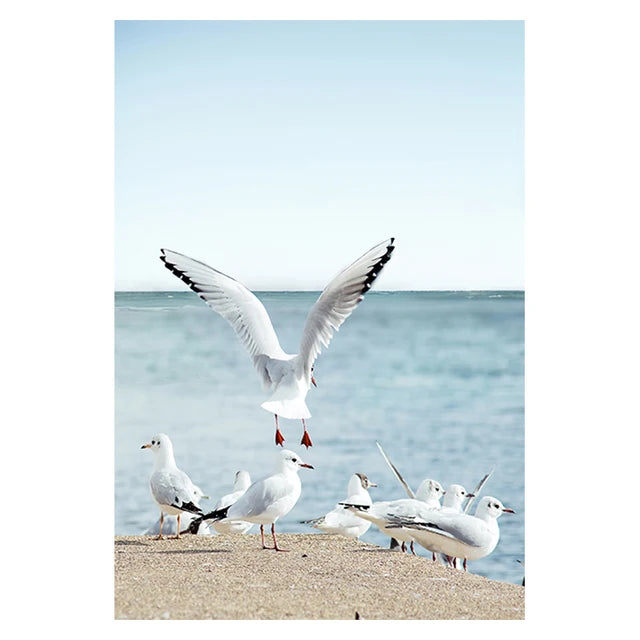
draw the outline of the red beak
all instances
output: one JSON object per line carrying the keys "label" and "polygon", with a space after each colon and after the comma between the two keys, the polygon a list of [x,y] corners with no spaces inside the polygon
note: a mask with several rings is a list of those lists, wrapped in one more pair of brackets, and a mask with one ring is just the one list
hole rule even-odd
{"label": "red beak", "polygon": [[505,507],[503,507],[503,512],[511,513],[515,514],[516,513],[513,509]]}
{"label": "red beak", "polygon": [[317,384],[313,376],[312,375],[311,380],[312,384],[317,388],[318,385]]}
{"label": "red beak", "polygon": [[305,468],[314,469],[314,467],[308,464],[304,463],[303,462],[300,466]]}

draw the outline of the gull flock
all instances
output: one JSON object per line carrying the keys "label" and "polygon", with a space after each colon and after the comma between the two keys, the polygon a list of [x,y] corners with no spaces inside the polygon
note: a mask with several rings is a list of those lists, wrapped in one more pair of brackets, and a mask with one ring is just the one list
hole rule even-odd
{"label": "gull flock", "polygon": [[[281,348],[267,311],[255,295],[235,279],[203,263],[171,250],[161,249],[161,259],[165,267],[189,286],[212,309],[230,324],[247,350],[269,397],[261,406],[275,416],[275,444],[282,447],[285,441],[278,418],[302,420],[303,432],[300,444],[309,449],[312,443],[306,421],[312,416],[305,401],[311,385],[317,385],[313,372],[315,361],[322,349],[328,347],[334,333],[356,308],[390,259],[396,246],[391,238],[374,246],[330,281],[310,311],[305,323],[297,354],[287,354]],[[348,479],[345,498],[325,515],[301,522],[322,532],[358,539],[373,525],[389,538],[399,541],[403,552],[408,547],[415,556],[415,543],[431,552],[434,562],[439,558],[448,566],[467,569],[467,563],[489,555],[496,548],[500,534],[497,519],[504,513],[515,513],[493,496],[479,498],[474,516],[468,514],[469,507],[488,477],[484,478],[472,494],[459,484],[451,484],[445,489],[434,479],[424,478],[415,495],[378,444],[380,451],[409,497],[393,500],[373,502],[368,490],[378,486],[363,473],[355,471]],[[232,491],[220,497],[210,511],[203,508],[202,500],[210,499],[176,463],[172,441],[161,432],[140,448],[154,452],[153,468],[149,481],[151,494],[160,512],[159,520],[144,532],[160,540],[167,533],[177,539],[186,534],[213,535],[242,535],[259,525],[262,549],[285,551],[277,542],[275,524],[294,508],[302,492],[300,470],[314,469],[293,450],[281,448],[276,457],[273,472],[253,481],[248,470],[239,470],[235,476]],[[271,546],[267,546],[264,526],[270,526]]]}

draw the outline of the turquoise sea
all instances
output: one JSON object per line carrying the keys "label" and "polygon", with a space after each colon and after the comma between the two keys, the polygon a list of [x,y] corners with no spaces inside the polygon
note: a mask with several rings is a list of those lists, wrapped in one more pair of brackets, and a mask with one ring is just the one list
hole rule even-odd
{"label": "turquoise sea", "polygon": [[[507,291],[457,292],[370,292],[366,297],[317,360],[314,374],[319,386],[311,389],[306,399],[312,415],[307,424],[314,446],[308,451],[298,445],[303,430],[300,421],[280,419],[286,447],[296,450],[315,470],[301,470],[303,489],[298,504],[276,527],[282,533],[317,532],[298,521],[323,515],[344,498],[349,475],[359,470],[379,485],[370,491],[374,501],[407,497],[374,445],[378,440],[414,490],[425,476],[444,484],[459,483],[471,491],[486,472],[495,469],[482,494],[495,496],[518,513],[500,517],[501,540],[491,556],[469,564],[470,571],[498,580],[521,583],[523,572],[525,508],[524,499],[524,292]],[[115,535],[141,534],[160,515],[148,489],[153,454],[139,447],[161,431],[173,440],[177,463],[213,500],[230,491],[235,471],[246,468],[254,478],[271,473],[276,453],[273,416],[259,406],[266,397],[250,359],[229,325],[191,292],[116,292],[115,300]],[[319,292],[257,292],[267,309],[284,350],[295,354],[306,317]],[[372,526],[361,540],[388,547],[389,539]],[[431,555],[420,547],[419,555]]]}

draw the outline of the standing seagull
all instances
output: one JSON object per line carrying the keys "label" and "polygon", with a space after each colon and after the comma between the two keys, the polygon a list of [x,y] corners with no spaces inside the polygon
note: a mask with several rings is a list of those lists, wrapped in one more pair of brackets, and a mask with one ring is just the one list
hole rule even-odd
{"label": "standing seagull", "polygon": [[[219,499],[214,508],[215,511],[232,505],[244,494],[251,484],[250,474],[244,470],[240,470],[235,474],[234,490],[232,493],[225,495]],[[217,533],[224,534],[246,533],[250,530],[254,523],[239,521],[227,522],[225,521],[215,521],[213,527]]]}
{"label": "standing seagull", "polygon": [[170,515],[177,515],[177,529],[176,538],[180,539],[180,517],[183,512],[194,514],[202,514],[202,510],[195,504],[194,499],[196,488],[187,474],[180,470],[176,465],[173,452],[173,446],[168,436],[164,434],[160,434],[153,437],[151,443],[142,445],[142,449],[150,448],[155,454],[154,468],[150,480],[150,487],[152,496],[160,508],[161,513],[158,539],[162,539],[162,528],[165,514]]}
{"label": "standing seagull", "polygon": [[313,446],[304,421],[311,416],[305,401],[310,385],[317,386],[313,374],[313,365],[323,346],[327,348],[334,333],[353,311],[389,260],[394,249],[394,238],[390,238],[371,249],[332,279],[325,288],[308,315],[302,336],[299,353],[295,355],[285,353],[281,347],[266,310],[258,298],[241,283],[201,262],[167,249],[162,249],[160,258],[167,269],[182,280],[204,300],[206,304],[229,322],[250,354],[266,389],[272,392],[271,398],[261,404],[262,408],[275,414],[276,431],[275,436],[276,445],[283,445],[284,438],[278,427],[278,416],[290,419],[301,419],[304,429],[301,443],[307,447]]}
{"label": "standing seagull", "polygon": [[[357,517],[343,506],[339,504],[336,508],[320,518],[300,522],[309,525],[326,533],[352,537],[357,539],[369,529],[371,522]],[[367,476],[361,473],[356,473],[350,477],[347,489],[347,503],[366,506],[372,504],[372,499],[368,492],[369,487],[377,487],[377,485],[369,480]]]}
{"label": "standing seagull", "polygon": [[489,555],[496,547],[500,536],[497,518],[504,513],[516,513],[513,509],[504,507],[500,501],[493,497],[487,496],[480,499],[474,516],[461,513],[446,512],[442,509],[433,511],[425,517],[407,518],[391,516],[389,520],[392,526],[400,526],[409,528],[415,540],[424,547],[433,552],[438,552],[453,558],[464,558],[463,567],[466,571],[467,560],[475,560]]}
{"label": "standing seagull", "polygon": [[292,451],[283,449],[279,454],[279,459],[276,473],[256,481],[247,490],[234,504],[203,515],[193,520],[188,529],[190,533],[196,533],[202,520],[212,520],[243,521],[261,525],[262,549],[272,549],[265,545],[264,530],[264,524],[271,524],[271,530],[275,551],[288,551],[278,547],[275,532],[275,522],[290,511],[299,499],[301,492],[301,482],[297,473],[301,467],[313,469],[311,465],[304,463],[297,454]]}

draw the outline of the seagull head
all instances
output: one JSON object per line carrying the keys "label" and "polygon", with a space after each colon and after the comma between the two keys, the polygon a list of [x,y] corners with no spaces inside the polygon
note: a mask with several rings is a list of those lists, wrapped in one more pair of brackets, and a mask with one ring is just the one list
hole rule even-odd
{"label": "seagull head", "polygon": [[452,508],[457,508],[461,506],[464,499],[475,497],[475,495],[467,492],[463,486],[458,484],[453,484],[447,489],[443,505]]}
{"label": "seagull head", "polygon": [[487,515],[493,518],[497,518],[503,514],[501,513],[516,513],[513,509],[504,506],[497,498],[490,496],[485,496],[480,501],[476,510],[476,516]]}
{"label": "seagull head", "polygon": [[210,499],[210,496],[204,494],[204,493],[201,488],[196,485],[194,485],[193,490],[194,500],[194,504],[198,505],[200,500],[203,499]]}
{"label": "seagull head", "polygon": [[285,469],[296,472],[301,468],[306,468],[313,469],[314,467],[308,464],[303,462],[299,455],[294,452],[290,450],[284,449],[280,453],[281,466]]}
{"label": "seagull head", "polygon": [[234,491],[246,491],[251,484],[251,478],[249,472],[245,470],[240,470],[236,472],[234,484]]}
{"label": "seagull head", "polygon": [[377,484],[369,480],[369,478],[364,474],[358,472],[354,475],[357,476],[363,489],[367,489],[371,487],[377,487]]}
{"label": "seagull head", "polygon": [[416,499],[424,501],[434,500],[439,501],[441,497],[446,493],[440,484],[440,483],[435,480],[426,478],[422,481],[416,493]]}
{"label": "seagull head", "polygon": [[163,433],[156,435],[152,438],[150,443],[145,444],[140,447],[143,449],[150,449],[156,453],[162,450],[168,450],[172,448],[172,444],[168,436]]}

